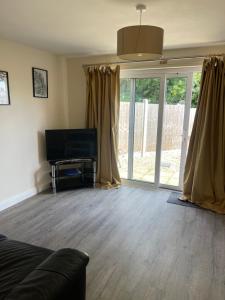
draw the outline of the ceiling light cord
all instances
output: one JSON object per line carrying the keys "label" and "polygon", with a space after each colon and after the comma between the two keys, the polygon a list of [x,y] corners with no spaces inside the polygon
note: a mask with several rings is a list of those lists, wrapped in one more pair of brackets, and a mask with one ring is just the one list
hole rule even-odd
{"label": "ceiling light cord", "polygon": [[[135,46],[135,51],[138,52],[139,52],[138,49],[140,48],[138,46],[140,41],[141,31],[141,21],[140,19],[140,24],[138,29],[138,33]],[[142,53],[138,53],[138,56],[142,56]]]}
{"label": "ceiling light cord", "polygon": [[140,9],[139,23],[140,27],[142,24],[142,9]]}
{"label": "ceiling light cord", "polygon": [[[141,33],[142,23],[142,14],[144,10],[145,12],[146,8],[146,7],[142,5],[138,5],[137,4],[136,9],[139,13],[139,25],[138,34],[136,42],[136,46],[135,47],[137,53],[138,51],[138,47],[140,40]],[[142,56],[142,53],[139,53],[136,55],[141,56]]]}
{"label": "ceiling light cord", "polygon": [[144,11],[145,13],[146,9],[146,5],[142,4],[137,4],[136,7],[136,11],[139,12],[140,16],[139,14],[139,24],[141,27],[142,23],[142,15]]}

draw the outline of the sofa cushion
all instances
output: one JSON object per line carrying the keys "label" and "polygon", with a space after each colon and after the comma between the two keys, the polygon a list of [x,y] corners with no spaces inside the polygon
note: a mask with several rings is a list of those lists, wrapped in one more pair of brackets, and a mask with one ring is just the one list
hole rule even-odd
{"label": "sofa cushion", "polygon": [[0,300],[4,299],[8,293],[30,273],[34,270],[37,265],[38,265],[50,255],[53,251],[43,248],[31,245],[24,243],[6,239],[7,238],[0,237],[0,288]]}
{"label": "sofa cushion", "polygon": [[85,288],[86,268],[89,258],[85,254],[73,249],[62,249],[55,252],[49,256],[38,266],[21,281],[20,284],[15,286],[5,299],[6,300],[38,300],[49,299],[53,300],[72,299],[85,299]]}

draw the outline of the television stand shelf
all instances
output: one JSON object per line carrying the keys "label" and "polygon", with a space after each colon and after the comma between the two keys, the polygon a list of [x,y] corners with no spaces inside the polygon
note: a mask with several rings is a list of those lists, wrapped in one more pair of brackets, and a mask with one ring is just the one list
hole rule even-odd
{"label": "television stand shelf", "polygon": [[62,190],[79,188],[82,187],[95,187],[96,177],[96,161],[93,159],[87,159],[72,159],[64,160],[50,161],[51,169],[51,186],[54,193]]}

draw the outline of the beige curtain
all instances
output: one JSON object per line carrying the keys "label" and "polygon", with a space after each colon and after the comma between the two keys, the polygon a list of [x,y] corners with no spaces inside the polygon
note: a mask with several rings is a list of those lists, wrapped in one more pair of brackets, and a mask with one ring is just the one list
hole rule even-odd
{"label": "beige curtain", "polygon": [[117,162],[118,132],[120,96],[119,98],[120,88],[120,70],[119,66],[112,68],[109,66],[103,66],[99,67],[89,67],[86,69],[87,87],[87,128],[97,128],[98,140],[98,151],[97,174],[97,182],[102,186],[109,188],[119,186],[121,182],[118,169]]}
{"label": "beige curtain", "polygon": [[209,209],[218,213],[225,214],[225,63],[224,59],[214,57],[205,60],[203,66],[199,100],[192,133],[185,167],[183,196],[181,200],[186,200],[195,203],[200,206]]}

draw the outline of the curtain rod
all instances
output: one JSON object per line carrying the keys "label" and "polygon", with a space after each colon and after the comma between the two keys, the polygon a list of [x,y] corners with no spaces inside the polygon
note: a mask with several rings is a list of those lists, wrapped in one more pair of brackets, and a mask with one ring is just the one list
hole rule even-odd
{"label": "curtain rod", "polygon": [[110,65],[119,64],[117,65],[124,64],[131,64],[147,62],[155,62],[159,61],[161,65],[162,64],[166,64],[168,60],[178,60],[195,59],[203,59],[209,57],[209,58],[215,56],[225,56],[225,53],[219,53],[221,54],[216,54],[200,55],[196,56],[178,57],[167,57],[169,58],[164,57],[159,59],[151,60],[133,61],[121,61],[106,63],[107,62],[88,64],[83,64],[84,69],[86,67],[104,65]]}

